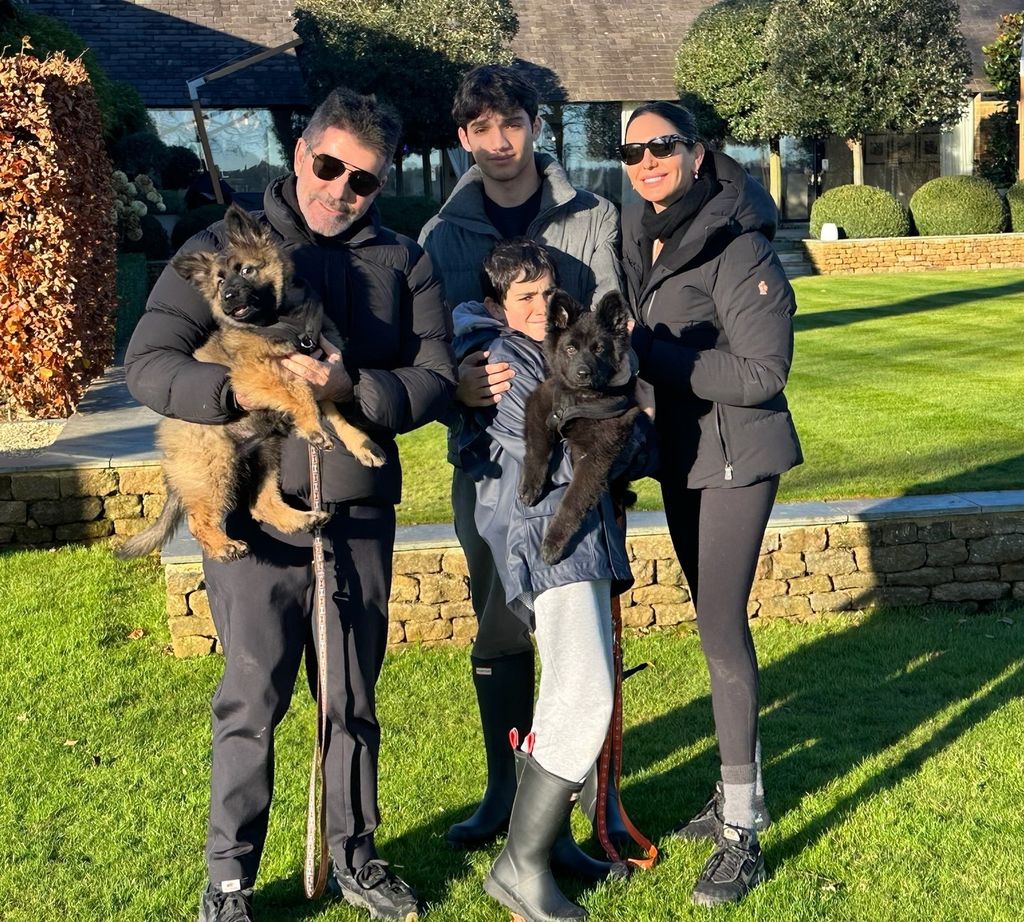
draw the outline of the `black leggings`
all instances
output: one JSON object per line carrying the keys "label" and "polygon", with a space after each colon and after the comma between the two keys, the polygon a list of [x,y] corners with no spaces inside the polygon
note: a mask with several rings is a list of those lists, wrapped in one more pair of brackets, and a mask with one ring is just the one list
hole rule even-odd
{"label": "black leggings", "polygon": [[759,681],[757,660],[747,618],[747,606],[762,541],[780,481],[777,476],[748,486],[692,490],[670,482],[662,485],[666,517],[674,547],[694,600],[699,634],[710,675],[713,712],[723,767],[743,769],[735,776],[736,781],[753,769],[757,736]]}

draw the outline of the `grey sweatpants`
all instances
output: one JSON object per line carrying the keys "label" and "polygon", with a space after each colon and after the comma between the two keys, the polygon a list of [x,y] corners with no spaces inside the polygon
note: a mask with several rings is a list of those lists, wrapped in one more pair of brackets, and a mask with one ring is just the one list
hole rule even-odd
{"label": "grey sweatpants", "polygon": [[540,689],[533,722],[534,758],[548,772],[572,782],[583,781],[597,759],[608,730],[613,706],[613,673],[610,580],[575,583],[550,589],[538,594],[534,599],[535,633],[541,664]]}

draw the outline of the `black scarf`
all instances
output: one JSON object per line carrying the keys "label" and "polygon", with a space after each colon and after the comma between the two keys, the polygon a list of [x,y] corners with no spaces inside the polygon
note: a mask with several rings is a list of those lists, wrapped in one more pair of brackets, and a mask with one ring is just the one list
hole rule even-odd
{"label": "black scarf", "polygon": [[641,248],[644,264],[644,277],[648,276],[652,266],[652,245],[655,240],[662,241],[663,251],[675,249],[691,226],[695,218],[710,200],[722,190],[715,169],[713,155],[709,152],[703,159],[698,176],[688,191],[661,212],[655,212],[652,202],[645,203],[641,220],[641,226],[644,244]]}

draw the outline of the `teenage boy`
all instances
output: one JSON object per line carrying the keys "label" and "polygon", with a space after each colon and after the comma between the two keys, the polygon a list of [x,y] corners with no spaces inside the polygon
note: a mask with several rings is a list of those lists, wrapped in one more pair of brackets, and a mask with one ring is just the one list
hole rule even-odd
{"label": "teenage boy", "polygon": [[[479,267],[498,241],[524,235],[544,245],[552,256],[561,286],[584,304],[595,304],[606,291],[620,288],[618,216],[614,204],[572,185],[556,159],[533,150],[540,128],[538,92],[512,68],[485,64],[469,72],[458,89],[452,111],[461,146],[474,157],[475,165],[463,176],[439,213],[424,228],[419,239],[443,280],[448,305],[483,300]],[[511,726],[528,729],[532,719],[534,683],[534,651],[526,628],[508,608],[492,555],[474,524],[475,493],[473,480],[463,472],[458,459],[464,432],[461,414],[454,414],[449,433],[449,460],[454,466],[452,497],[456,532],[467,558],[473,607],[479,627],[470,658],[482,724],[488,775],[484,799],[470,818],[449,828],[448,841],[456,847],[474,848],[490,842],[507,828],[516,788],[515,765],[506,734]],[[506,362],[487,363],[487,352],[473,351],[461,361],[456,401],[464,407],[477,408],[495,405],[510,386],[514,372]]]}

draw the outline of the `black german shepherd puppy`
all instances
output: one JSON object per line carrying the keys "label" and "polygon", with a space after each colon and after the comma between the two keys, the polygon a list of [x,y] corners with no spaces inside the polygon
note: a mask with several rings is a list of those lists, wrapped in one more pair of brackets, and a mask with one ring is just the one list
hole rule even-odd
{"label": "black german shepherd puppy", "polygon": [[629,310],[618,291],[605,295],[592,313],[563,290],[557,290],[549,302],[544,350],[549,375],[527,399],[525,432],[526,450],[518,496],[531,507],[539,500],[545,488],[552,451],[561,438],[568,440],[573,466],[573,478],[547,530],[541,549],[542,559],[549,565],[562,560],[588,512],[610,488],[617,502],[628,503],[627,482],[609,484],[611,469],[629,440],[639,409],[633,399],[635,373],[630,364]]}

